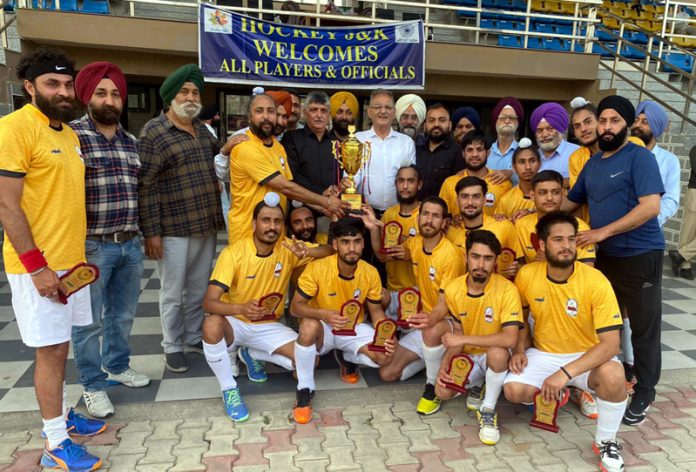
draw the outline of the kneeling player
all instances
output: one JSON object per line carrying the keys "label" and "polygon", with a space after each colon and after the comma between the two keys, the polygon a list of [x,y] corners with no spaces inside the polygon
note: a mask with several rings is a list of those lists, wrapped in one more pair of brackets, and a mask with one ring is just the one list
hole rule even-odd
{"label": "kneeling player", "polygon": [[[293,411],[293,417],[297,423],[308,423],[312,416],[311,402],[315,394],[314,372],[316,355],[322,356],[333,349],[341,350],[344,358],[353,363],[376,368],[389,363],[397,342],[392,340],[387,342],[385,353],[371,351],[367,348],[374,338],[374,328],[362,322],[364,318],[363,307],[367,306],[372,322],[376,324],[380,320],[386,318],[381,305],[382,288],[378,270],[361,259],[364,243],[364,225],[361,220],[353,218],[343,218],[332,224],[331,230],[333,247],[337,254],[308,264],[298,282],[298,287],[291,305],[291,313],[301,319],[299,336],[294,347],[298,382],[297,401]],[[340,311],[348,301],[357,301],[361,310],[354,323]],[[334,334],[333,330],[344,330],[352,328],[356,331],[354,335]]]}
{"label": "kneeling player", "polygon": [[596,392],[598,417],[593,449],[600,457],[600,469],[606,472],[623,471],[624,467],[616,437],[626,407],[627,399],[622,365],[615,357],[619,350],[622,321],[616,297],[609,282],[601,272],[576,260],[576,237],[579,223],[573,216],[562,212],[551,212],[540,219],[536,227],[540,242],[540,250],[544,252],[545,262],[536,262],[522,267],[516,279],[523,306],[534,314],[534,348],[526,334],[527,328],[521,333],[511,359],[504,387],[505,396],[512,402],[531,404],[538,389],[547,401],[559,400],[568,386],[574,386],[583,390]]}

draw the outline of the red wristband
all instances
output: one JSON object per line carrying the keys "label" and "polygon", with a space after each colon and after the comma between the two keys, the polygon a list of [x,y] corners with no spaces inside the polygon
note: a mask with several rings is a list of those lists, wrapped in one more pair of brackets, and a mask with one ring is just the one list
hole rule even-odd
{"label": "red wristband", "polygon": [[38,248],[34,248],[19,255],[19,259],[29,273],[33,272],[39,269],[48,265],[48,264],[42,253]]}

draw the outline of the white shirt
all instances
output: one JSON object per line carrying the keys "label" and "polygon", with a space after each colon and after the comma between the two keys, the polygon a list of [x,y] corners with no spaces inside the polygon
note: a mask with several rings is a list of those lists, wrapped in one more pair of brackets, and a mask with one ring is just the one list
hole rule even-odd
{"label": "white shirt", "polygon": [[385,139],[381,139],[372,128],[370,130],[358,132],[354,135],[360,142],[371,143],[371,157],[365,166],[355,175],[355,182],[359,192],[363,194],[367,203],[377,210],[384,211],[397,203],[395,179],[400,167],[415,164],[416,160],[415,146],[412,138],[393,129]]}
{"label": "white shirt", "polygon": [[678,158],[673,154],[657,145],[655,145],[652,151],[656,158],[665,190],[665,192],[661,197],[660,212],[658,216],[658,222],[661,227],[666,223],[667,219],[673,216],[678,211],[680,196],[680,164]]}

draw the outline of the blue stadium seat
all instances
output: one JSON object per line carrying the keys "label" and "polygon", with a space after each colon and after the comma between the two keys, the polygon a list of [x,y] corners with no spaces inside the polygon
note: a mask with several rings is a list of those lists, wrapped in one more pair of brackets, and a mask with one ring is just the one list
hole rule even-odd
{"label": "blue stadium seat", "polygon": [[542,40],[543,48],[546,49],[556,51],[561,51],[565,50],[561,40],[557,38],[543,38]]}
{"label": "blue stadium seat", "polygon": [[626,58],[640,60],[645,59],[645,53],[642,51],[632,46],[624,44],[621,50],[621,56]]}
{"label": "blue stadium seat", "polygon": [[[689,55],[681,53],[676,53],[672,52],[663,54],[663,59],[672,65],[680,68],[688,72],[692,71],[694,66],[693,59],[694,58]],[[664,65],[663,70],[667,72],[677,72],[674,68]]]}
{"label": "blue stadium seat", "polygon": [[9,12],[13,12],[15,8],[15,0],[11,0],[3,9],[4,11]]}
{"label": "blue stadium seat", "polygon": [[481,28],[492,29],[499,29],[498,25],[496,20],[494,20],[486,18],[482,18],[480,21],[480,26]]}
{"label": "blue stadium seat", "polygon": [[522,48],[522,39],[520,36],[506,35],[500,35],[498,38],[498,46],[517,48]]}
{"label": "blue stadium seat", "polygon": [[534,22],[532,25],[534,31],[542,33],[546,33],[551,34],[555,33],[554,27],[555,26],[549,23],[538,22]]}
{"label": "blue stadium seat", "polygon": [[74,12],[78,10],[77,0],[60,0],[59,3],[59,7],[60,11],[67,11]]}
{"label": "blue stadium seat", "polygon": [[55,10],[55,5],[53,1],[54,0],[32,0],[32,8],[37,9]]}
{"label": "blue stadium seat", "polygon": [[109,14],[110,12],[108,0],[83,0],[83,4],[79,11],[86,13],[105,14]]}
{"label": "blue stadium seat", "polygon": [[509,7],[513,10],[520,11],[526,11],[527,5],[526,7],[526,2],[523,0],[512,0],[511,3],[511,7]]}

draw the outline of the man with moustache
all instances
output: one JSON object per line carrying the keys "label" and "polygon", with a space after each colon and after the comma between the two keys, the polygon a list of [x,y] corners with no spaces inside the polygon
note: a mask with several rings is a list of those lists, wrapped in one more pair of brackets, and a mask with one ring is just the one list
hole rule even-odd
{"label": "man with moustache", "polygon": [[295,90],[286,90],[290,95],[292,105],[290,110],[285,110],[288,114],[287,131],[291,131],[304,128],[304,125],[298,121],[302,115],[302,107],[301,98],[299,92]]}
{"label": "man with moustache", "polygon": [[614,95],[604,98],[598,105],[598,127],[600,152],[589,159],[561,209],[572,211],[584,203],[588,204],[593,229],[580,233],[577,239],[578,246],[598,245],[597,266],[610,281],[623,311],[627,311],[631,324],[637,382],[634,388],[634,395],[622,421],[629,425],[639,425],[645,420],[647,410],[655,397],[655,387],[659,380],[661,369],[661,287],[663,256],[665,241],[657,219],[660,211],[660,197],[664,190],[656,160],[650,151],[628,141],[628,129],[635,120],[635,109],[626,98]]}
{"label": "man with moustache", "polygon": [[516,134],[519,127],[524,121],[525,115],[523,106],[515,97],[504,97],[497,102],[492,111],[491,116],[492,124],[497,134],[497,138],[491,147],[489,157],[489,167],[494,171],[492,177],[492,183],[499,184],[506,180],[511,180],[516,184],[516,177],[512,171],[512,156],[518,145],[516,138]]}
{"label": "man with moustache", "polygon": [[463,161],[460,157],[461,149],[450,135],[451,123],[449,113],[442,103],[436,103],[428,108],[424,126],[426,140],[416,145],[416,164],[423,183],[422,187],[419,193],[419,199],[437,195],[445,179],[463,168]]}
{"label": "man with moustache", "polygon": [[106,430],[105,422],[86,419],[66,406],[65,368],[73,326],[83,326],[92,323],[89,288],[74,293],[64,305],[57,297],[64,288],[59,277],[79,263],[85,262],[86,217],[85,212],[85,178],[78,137],[67,124],[75,114],[74,61],[61,52],[41,47],[30,54],[22,55],[16,67],[17,77],[22,83],[27,105],[0,119],[0,219],[4,229],[3,259],[12,297],[12,304],[22,342],[35,350],[34,386],[43,424],[42,434],[46,439],[40,463],[43,467],[58,468],[65,470],[95,470],[101,466],[101,459],[87,452],[84,447],[73,442],[69,436],[91,436]]}
{"label": "man with moustache", "polygon": [[560,173],[565,180],[565,185],[567,189],[569,175],[568,166],[569,156],[580,147],[565,140],[568,128],[569,120],[567,112],[562,106],[554,102],[548,102],[541,105],[533,111],[530,120],[530,125],[535,134],[536,143],[541,152],[541,164],[540,171],[547,170],[554,170]]}
{"label": "man with moustache", "polygon": [[661,198],[660,213],[658,217],[659,226],[663,226],[669,218],[675,215],[679,207],[680,193],[680,175],[681,171],[679,160],[674,154],[659,146],[656,141],[669,129],[668,115],[660,105],[653,101],[643,101],[636,107],[636,119],[631,128],[631,135],[640,138],[654,155],[657,161],[665,191]]}
{"label": "man with moustache", "polygon": [[359,107],[358,100],[351,92],[341,91],[332,95],[330,99],[330,112],[332,120],[332,138],[339,141],[344,141],[349,137],[349,125],[355,125],[355,121],[359,114]]}
{"label": "man with moustache", "polygon": [[161,285],[160,294],[160,314],[163,331],[163,346],[168,370],[179,373],[188,370],[188,362],[184,354],[184,350],[202,354],[201,327],[204,315],[201,306],[215,253],[217,231],[225,229],[213,159],[219,148],[219,142],[208,131],[197,117],[201,110],[200,95],[203,88],[203,74],[196,64],[187,64],[176,70],[165,79],[159,91],[167,110],[145,124],[137,144],[142,164],[138,182],[140,225],[145,241],[145,255],[156,262]]}
{"label": "man with moustache", "polygon": [[396,102],[395,106],[399,132],[403,133],[411,138],[415,141],[418,137],[419,129],[425,118],[426,114],[426,106],[422,98],[414,94],[408,94],[399,98]]}
{"label": "man with moustache", "polygon": [[473,130],[481,128],[480,116],[474,108],[467,106],[460,107],[455,110],[452,115],[453,137],[456,142],[461,145],[461,141],[464,135]]}
{"label": "man with moustache", "polygon": [[76,96],[87,106],[87,114],[70,125],[78,135],[86,170],[85,175],[87,217],[87,235],[86,248],[87,260],[99,268],[100,278],[90,286],[93,320],[93,324],[72,328],[75,361],[80,374],[80,383],[84,386],[83,398],[88,411],[92,416],[103,418],[114,414],[114,408],[106,392],[107,382],[117,382],[130,387],[144,387],[150,383],[150,378],[130,368],[130,351],[128,342],[137,306],[143,269],[143,256],[138,229],[138,174],[140,167],[136,138],[126,131],[119,122],[127,92],[125,77],[119,67],[107,62],[96,62],[83,67],[75,79]]}

